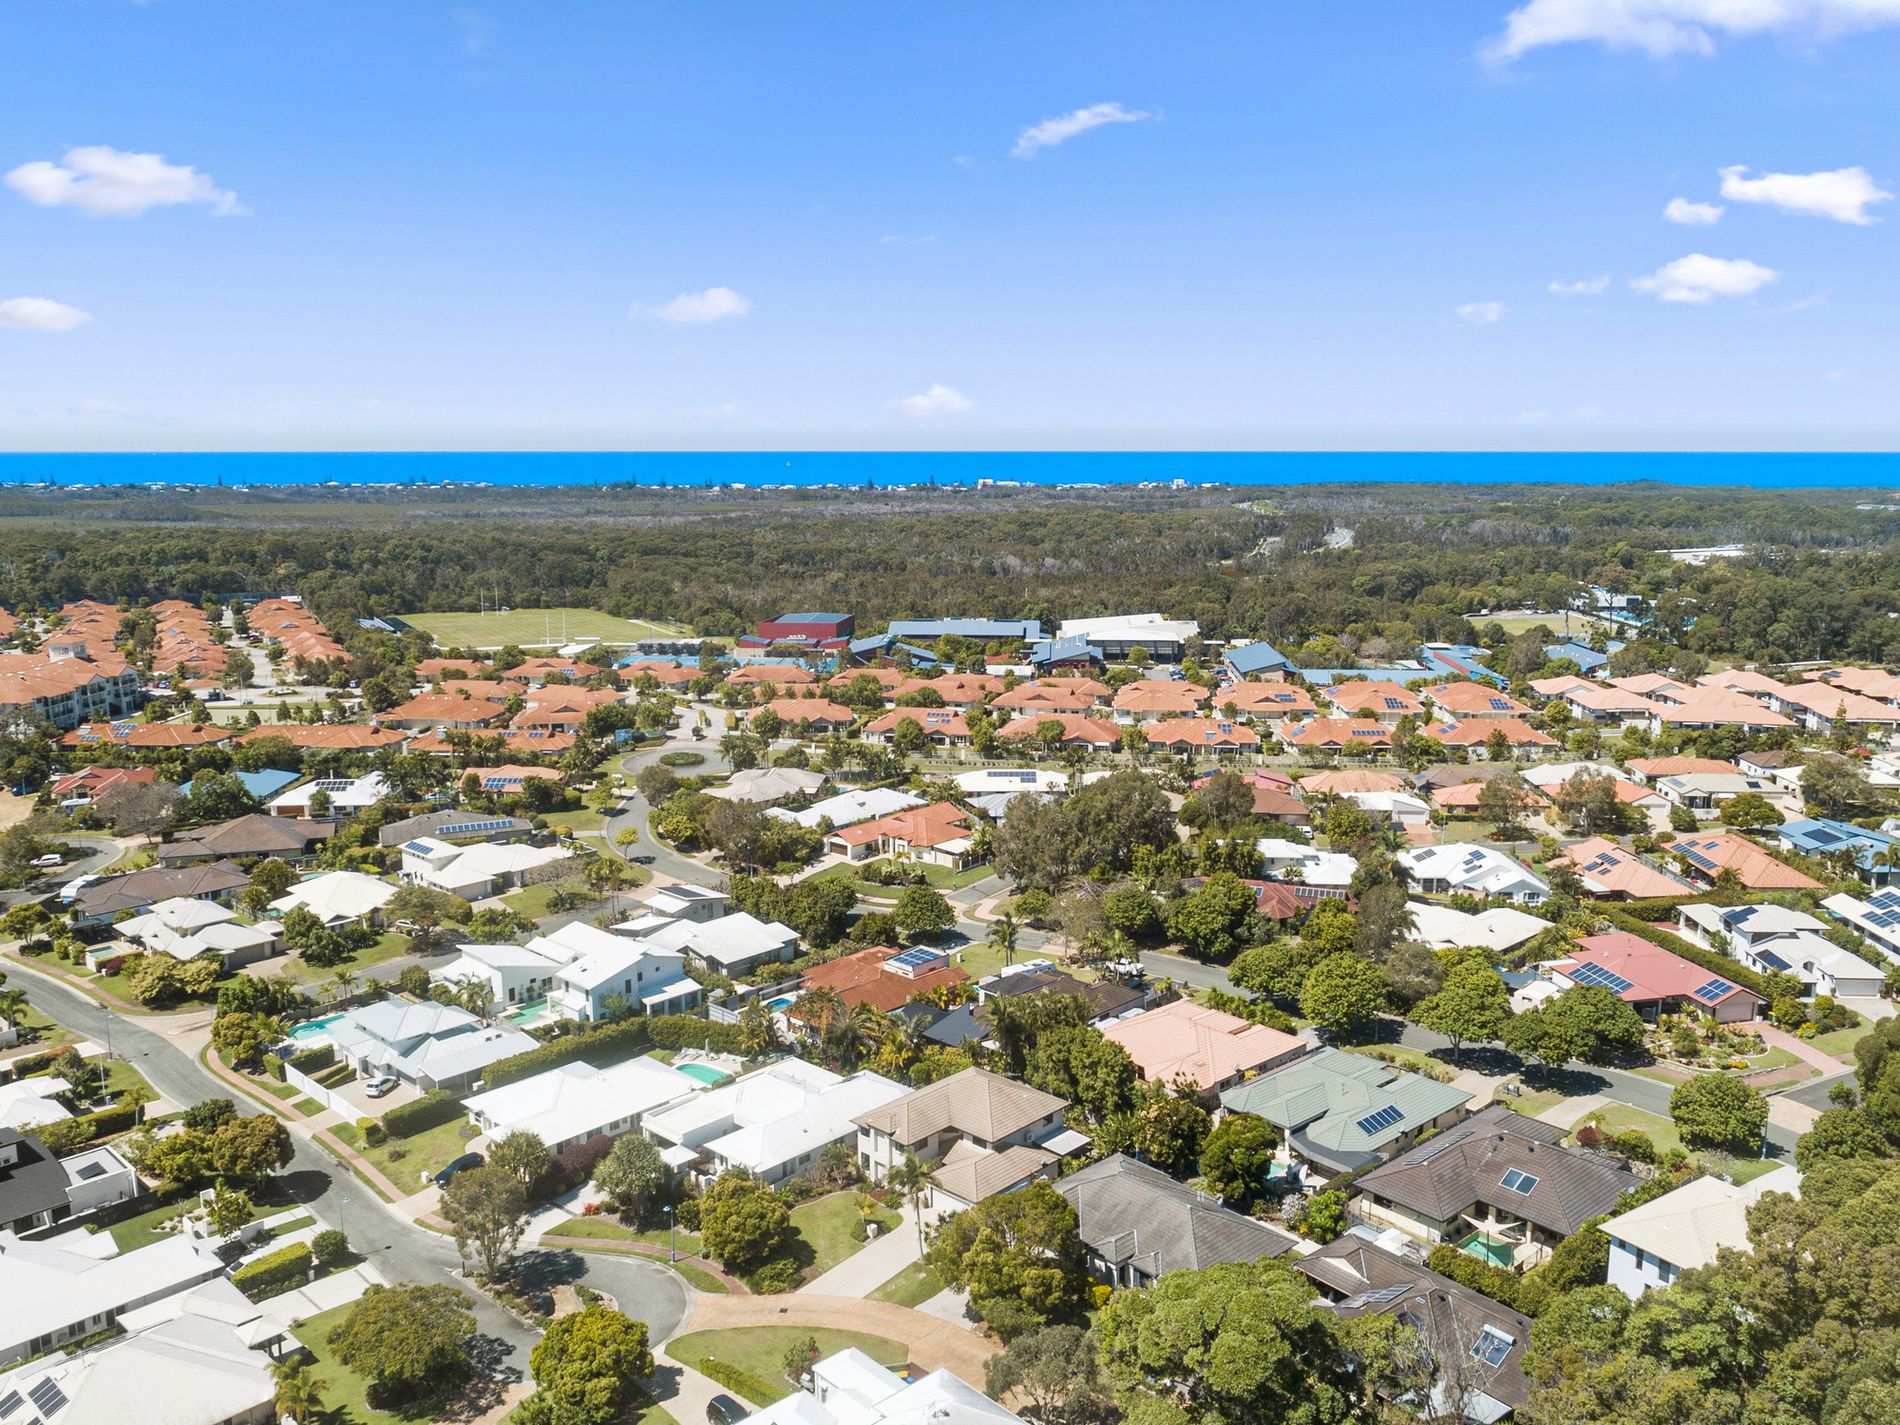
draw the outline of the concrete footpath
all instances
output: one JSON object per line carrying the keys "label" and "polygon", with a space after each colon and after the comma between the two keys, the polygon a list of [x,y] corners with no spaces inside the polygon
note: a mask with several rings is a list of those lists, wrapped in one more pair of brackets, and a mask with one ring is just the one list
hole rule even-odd
{"label": "concrete footpath", "polygon": [[870,1241],[857,1252],[799,1289],[799,1294],[838,1297],[866,1297],[920,1257],[918,1230],[914,1208],[908,1203],[901,1208],[902,1221],[897,1227]]}

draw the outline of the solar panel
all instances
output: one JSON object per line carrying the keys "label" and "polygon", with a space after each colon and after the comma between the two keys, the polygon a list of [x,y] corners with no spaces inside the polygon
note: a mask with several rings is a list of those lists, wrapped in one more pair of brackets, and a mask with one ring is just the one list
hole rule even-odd
{"label": "solar panel", "polygon": [[1515,1345],[1515,1339],[1489,1325],[1485,1325],[1471,1348],[1471,1355],[1492,1367],[1500,1365]]}
{"label": "solar panel", "polygon": [[1421,1151],[1405,1160],[1408,1165],[1420,1165],[1429,1161],[1439,1153],[1460,1143],[1471,1137],[1470,1129],[1452,1134],[1446,1135],[1432,1141]]}
{"label": "solar panel", "polygon": [[1388,696],[1383,699],[1384,706],[1389,709],[1398,710],[1402,710],[1405,705],[1403,700]]}
{"label": "solar panel", "polygon": [[0,1396],[0,1420],[4,1420],[16,1412],[23,1403],[23,1398],[17,1390],[10,1390],[4,1396]]}
{"label": "solar panel", "polygon": [[1593,963],[1584,963],[1568,973],[1575,984],[1607,987],[1619,995],[1631,989],[1632,982],[1600,965]]}
{"label": "solar panel", "polygon": [[68,1402],[58,1382],[49,1377],[40,1380],[27,1391],[28,1397],[43,1417],[50,1417],[65,1407]]}
{"label": "solar panel", "polygon": [[1713,1003],[1733,991],[1735,987],[1729,982],[1718,977],[1710,980],[1693,991],[1693,996],[1708,1003]]}
{"label": "solar panel", "polygon": [[1488,700],[1491,708],[1502,711],[1509,711],[1512,705],[1508,700],[1497,697],[1492,697]]}
{"label": "solar panel", "polygon": [[1396,1299],[1411,1290],[1412,1284],[1408,1282],[1381,1288],[1356,1295],[1347,1299],[1341,1303],[1342,1309],[1354,1309],[1365,1306],[1380,1304]]}
{"label": "solar panel", "polygon": [[1377,1110],[1373,1113],[1358,1119],[1355,1126],[1362,1132],[1371,1134],[1389,1127],[1401,1121],[1403,1117],[1402,1111],[1395,1106],[1388,1105]]}
{"label": "solar panel", "polygon": [[1508,1190],[1524,1195],[1529,1195],[1540,1181],[1539,1177],[1525,1173],[1513,1167],[1500,1179],[1500,1186]]}

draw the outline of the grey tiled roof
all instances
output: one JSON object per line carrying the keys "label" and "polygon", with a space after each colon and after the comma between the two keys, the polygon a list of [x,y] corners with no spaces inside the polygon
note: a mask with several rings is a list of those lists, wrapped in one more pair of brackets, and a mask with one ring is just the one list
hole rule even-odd
{"label": "grey tiled roof", "polygon": [[1293,1247],[1294,1239],[1272,1227],[1219,1205],[1214,1199],[1189,1188],[1150,1166],[1117,1153],[1061,1179],[1054,1186],[1076,1206],[1082,1240],[1103,1260],[1117,1264],[1133,1262],[1145,1272],[1157,1275],[1184,1268],[1196,1269],[1221,1263],[1246,1262],[1283,1254]]}
{"label": "grey tiled roof", "polygon": [[[1495,1105],[1450,1128],[1358,1179],[1358,1188],[1370,1196],[1446,1221],[1478,1204],[1491,1206],[1554,1234],[1570,1235],[1588,1218],[1614,1210],[1623,1194],[1639,1183],[1635,1175],[1606,1155],[1560,1146],[1564,1131]],[[1502,1186],[1504,1177],[1514,1170],[1536,1180],[1527,1193]]]}
{"label": "grey tiled roof", "polygon": [[19,1161],[9,1166],[0,1166],[0,1226],[7,1226],[68,1205],[68,1182],[65,1170],[39,1140],[12,1129],[0,1128],[0,1145],[16,1144],[19,1151]]}
{"label": "grey tiled roof", "polygon": [[1376,1160],[1382,1148],[1470,1101],[1470,1093],[1365,1056],[1325,1047],[1290,1064],[1221,1093],[1224,1108],[1261,1116],[1293,1136],[1303,1155],[1335,1170],[1351,1169]]}

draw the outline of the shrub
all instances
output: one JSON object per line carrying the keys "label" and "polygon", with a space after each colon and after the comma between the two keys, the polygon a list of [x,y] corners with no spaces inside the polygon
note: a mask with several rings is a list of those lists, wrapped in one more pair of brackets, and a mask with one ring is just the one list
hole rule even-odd
{"label": "shrub", "polygon": [[664,1048],[709,1047],[718,1053],[739,1053],[742,1034],[739,1024],[718,1023],[692,1015],[666,1015],[649,1017],[645,1022],[653,1046]]}
{"label": "shrub", "polygon": [[766,1382],[749,1372],[726,1362],[707,1357],[695,1362],[696,1368],[704,1375],[721,1385],[756,1403],[770,1400],[784,1393],[780,1386]]}
{"label": "shrub", "polygon": [[435,1089],[416,1100],[389,1110],[383,1117],[383,1127],[391,1137],[407,1138],[461,1116],[464,1111],[460,1102],[446,1090]]}
{"label": "shrub", "polygon": [[1428,1256],[1427,1265],[1431,1270],[1504,1304],[1515,1308],[1518,1300],[1520,1279],[1515,1273],[1483,1262],[1448,1243],[1440,1243]]}
{"label": "shrub", "polygon": [[138,1108],[133,1105],[116,1105],[107,1108],[48,1124],[41,1128],[38,1135],[50,1151],[59,1154],[108,1136],[130,1130],[137,1122]]}
{"label": "shrub", "polygon": [[267,1076],[279,1081],[284,1080],[284,1060],[277,1055],[272,1053],[265,1053],[262,1057],[263,1068]]}
{"label": "shrub", "polygon": [[802,1270],[797,1262],[790,1258],[782,1257],[768,1262],[745,1279],[748,1286],[756,1294],[780,1294],[794,1290],[799,1285],[802,1275]]}
{"label": "shrub", "polygon": [[701,1206],[698,1197],[688,1197],[678,1203],[675,1215],[679,1228],[691,1232],[698,1232],[701,1225]]}
{"label": "shrub", "polygon": [[1616,1135],[1611,1142],[1616,1153],[1632,1160],[1646,1164],[1654,1164],[1658,1158],[1653,1139],[1640,1129],[1630,1129]]}
{"label": "shrub", "polygon": [[387,1139],[387,1134],[382,1123],[373,1118],[365,1117],[356,1120],[356,1127],[365,1145],[371,1147],[379,1146]]}
{"label": "shrub", "polygon": [[292,1054],[285,1062],[291,1067],[307,1075],[313,1075],[319,1071],[334,1064],[336,1059],[336,1053],[334,1045],[326,1043]]}
{"label": "shrub", "polygon": [[[663,1021],[640,1018],[625,1020],[569,1035],[489,1065],[483,1076],[486,1088],[492,1089],[584,1058],[599,1068],[633,1056],[653,1045],[647,1026]],[[737,1026],[710,1026],[716,1028],[733,1028],[736,1032]]]}
{"label": "shrub", "polygon": [[429,996],[431,980],[427,969],[419,965],[410,965],[403,969],[398,978],[398,988],[403,992],[419,999],[425,999]]}
{"label": "shrub", "polygon": [[345,1233],[337,1229],[326,1229],[316,1234],[310,1245],[316,1262],[324,1266],[332,1266],[344,1260],[349,1254],[349,1243]]}
{"label": "shrub", "polygon": [[259,1301],[308,1282],[313,1256],[311,1247],[303,1243],[294,1243],[263,1256],[233,1273],[229,1280],[252,1301]]}

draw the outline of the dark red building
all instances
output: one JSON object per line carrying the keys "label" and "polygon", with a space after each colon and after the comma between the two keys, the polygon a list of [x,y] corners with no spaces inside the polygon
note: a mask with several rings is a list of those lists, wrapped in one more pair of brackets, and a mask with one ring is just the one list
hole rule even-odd
{"label": "dark red building", "polygon": [[806,612],[784,614],[775,619],[760,621],[755,634],[741,637],[738,641],[740,646],[752,648],[768,647],[777,644],[797,644],[816,649],[840,649],[848,645],[855,631],[855,617],[848,614]]}

